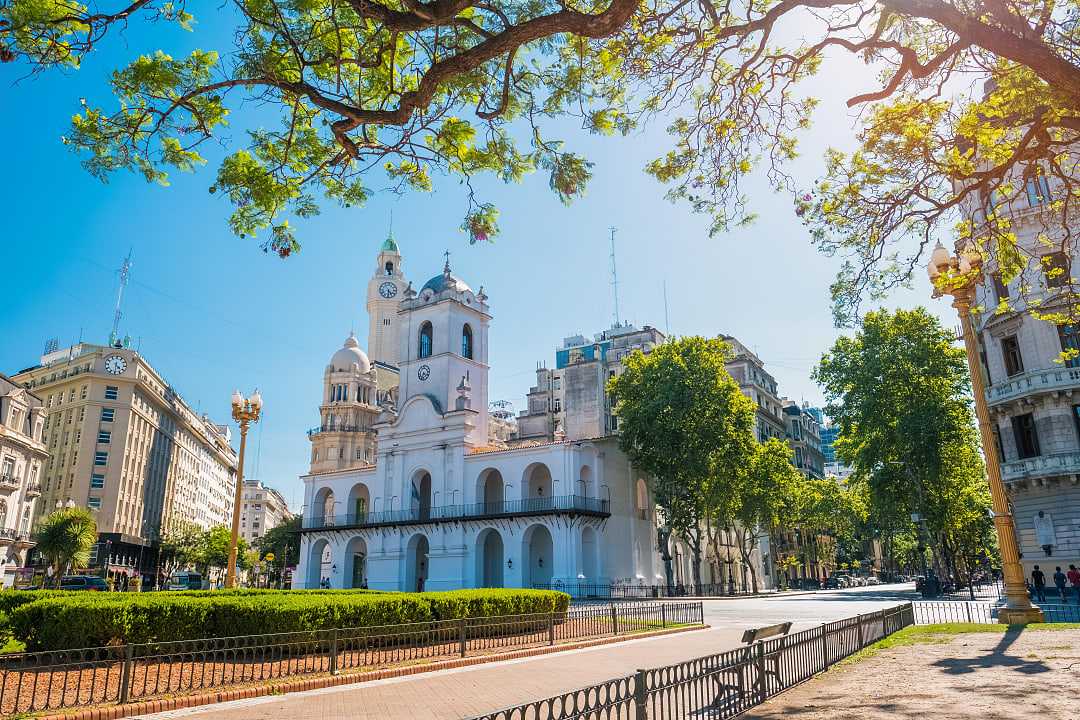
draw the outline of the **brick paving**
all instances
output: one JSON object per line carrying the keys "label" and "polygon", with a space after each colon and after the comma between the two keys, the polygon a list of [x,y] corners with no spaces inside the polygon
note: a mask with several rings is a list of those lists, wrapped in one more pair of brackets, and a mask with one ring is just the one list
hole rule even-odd
{"label": "brick paving", "polygon": [[622,643],[543,656],[317,690],[141,716],[148,720],[183,718],[194,720],[256,720],[269,718],[295,720],[385,720],[391,718],[433,720],[445,720],[467,718],[580,688],[634,672],[637,668],[661,666],[739,646],[742,630],[728,627]]}

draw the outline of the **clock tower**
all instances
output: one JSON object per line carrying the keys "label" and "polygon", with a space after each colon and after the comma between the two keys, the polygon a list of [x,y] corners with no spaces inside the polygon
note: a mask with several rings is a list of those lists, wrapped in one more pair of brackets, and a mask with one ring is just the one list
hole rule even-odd
{"label": "clock tower", "polygon": [[399,331],[398,306],[407,283],[402,272],[402,259],[396,242],[390,234],[381,246],[374,275],[369,281],[366,306],[369,319],[369,327],[367,348],[370,359],[375,362],[394,367],[398,367]]}

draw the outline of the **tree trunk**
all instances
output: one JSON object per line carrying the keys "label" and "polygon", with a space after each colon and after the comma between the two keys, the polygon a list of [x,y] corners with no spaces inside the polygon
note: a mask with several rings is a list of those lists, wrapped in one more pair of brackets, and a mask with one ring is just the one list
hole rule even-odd
{"label": "tree trunk", "polygon": [[695,587],[695,595],[699,596],[702,594],[701,589],[701,562],[702,550],[701,545],[700,530],[696,530],[697,537],[688,540],[693,557],[692,580]]}

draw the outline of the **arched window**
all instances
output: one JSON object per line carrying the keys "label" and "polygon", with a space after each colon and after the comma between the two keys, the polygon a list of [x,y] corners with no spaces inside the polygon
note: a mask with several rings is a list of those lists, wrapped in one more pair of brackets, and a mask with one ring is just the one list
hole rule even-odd
{"label": "arched window", "polygon": [[385,275],[389,276],[393,275],[394,268],[393,263],[389,261],[385,263]]}
{"label": "arched window", "polygon": [[461,352],[463,357],[471,359],[473,358],[473,336],[471,328],[469,324],[465,324],[462,331]]}
{"label": "arched window", "polygon": [[419,352],[418,357],[423,358],[430,357],[432,353],[433,337],[433,330],[430,322],[425,322],[421,325],[419,337]]}

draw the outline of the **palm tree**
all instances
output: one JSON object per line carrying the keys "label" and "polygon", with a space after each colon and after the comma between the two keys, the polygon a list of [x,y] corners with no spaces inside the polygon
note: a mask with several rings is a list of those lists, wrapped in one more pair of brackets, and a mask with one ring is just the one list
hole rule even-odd
{"label": "palm tree", "polygon": [[89,564],[91,550],[97,539],[97,530],[95,517],[88,509],[80,507],[72,507],[58,510],[43,518],[34,532],[34,540],[38,551],[54,569],[56,580],[58,587],[65,572],[71,567],[85,566]]}

